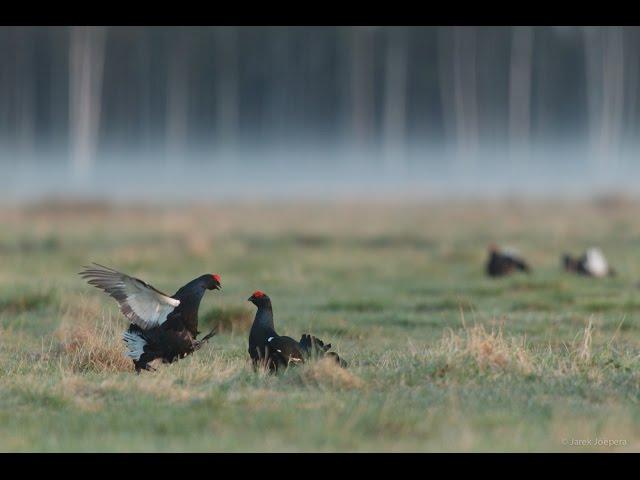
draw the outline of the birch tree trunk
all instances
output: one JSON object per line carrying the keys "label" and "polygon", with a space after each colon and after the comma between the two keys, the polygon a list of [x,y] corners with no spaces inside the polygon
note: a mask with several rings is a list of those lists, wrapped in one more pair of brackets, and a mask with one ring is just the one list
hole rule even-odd
{"label": "birch tree trunk", "polygon": [[216,129],[219,146],[230,151],[235,147],[237,140],[239,116],[238,103],[238,33],[236,27],[218,27],[216,31],[215,60],[216,71],[215,87],[216,109],[215,113]]}
{"label": "birch tree trunk", "polygon": [[357,149],[363,149],[371,139],[373,127],[373,30],[363,27],[354,27],[351,33],[351,43],[350,47],[351,57],[351,123],[353,140]]}
{"label": "birch tree trunk", "polygon": [[18,37],[18,51],[16,56],[17,66],[15,72],[15,80],[17,97],[16,102],[17,111],[16,112],[17,144],[20,152],[24,154],[32,153],[35,140],[35,104],[34,100],[35,92],[34,46],[35,42],[34,36],[36,33],[35,29],[22,27],[17,31]]}
{"label": "birch tree trunk", "polygon": [[88,175],[95,160],[100,122],[101,98],[104,61],[104,52],[106,29],[102,27],[72,27],[70,32],[69,57],[69,98],[71,154],[73,170],[76,177],[84,178]]}
{"label": "birch tree trunk", "polygon": [[177,165],[183,162],[185,153],[188,129],[188,119],[189,81],[187,55],[188,51],[186,37],[187,32],[176,32],[170,36],[172,42],[168,60],[168,72],[166,92],[166,139],[168,159],[168,165]]}
{"label": "birch tree trunk", "polygon": [[618,156],[624,115],[624,45],[621,27],[586,27],[583,29],[585,44],[586,66],[589,115],[589,135],[593,161],[598,169],[602,170],[613,163]]}
{"label": "birch tree trunk", "polygon": [[455,126],[455,110],[453,100],[454,97],[452,85],[453,81],[453,37],[449,27],[438,27],[437,33],[438,79],[439,90],[441,102],[442,120],[446,145],[456,141]]}
{"label": "birch tree trunk", "polygon": [[454,27],[453,47],[454,51],[453,60],[453,86],[456,139],[458,161],[462,164],[469,164],[477,152],[478,144],[478,118],[477,95],[476,54],[476,27]]}
{"label": "birch tree trunk", "polygon": [[398,169],[404,168],[406,160],[405,144],[406,140],[406,104],[407,82],[407,39],[405,30],[388,27],[385,57],[385,86],[383,124],[383,130],[385,163],[388,168]]}
{"label": "birch tree trunk", "polygon": [[528,147],[530,135],[532,67],[533,51],[533,27],[520,26],[513,28],[509,76],[509,136],[512,153],[517,149]]}
{"label": "birch tree trunk", "polygon": [[604,36],[603,96],[602,113],[603,123],[601,131],[602,161],[606,164],[613,165],[619,160],[624,104],[624,53],[623,32],[621,27],[607,27]]}
{"label": "birch tree trunk", "polygon": [[625,27],[623,31],[624,41],[624,74],[625,90],[624,113],[623,125],[627,128],[622,132],[625,141],[636,142],[635,136],[637,119],[638,85],[639,77],[639,62],[637,46],[640,45],[640,33],[637,27]]}

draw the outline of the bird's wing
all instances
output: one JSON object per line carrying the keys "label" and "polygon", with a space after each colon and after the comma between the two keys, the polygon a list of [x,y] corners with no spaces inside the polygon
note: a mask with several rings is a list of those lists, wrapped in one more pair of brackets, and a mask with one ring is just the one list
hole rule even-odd
{"label": "bird's wing", "polygon": [[90,284],[103,290],[119,303],[121,311],[126,318],[144,330],[148,330],[161,324],[166,320],[168,316],[181,302],[165,294],[143,281],[107,267],[94,263],[95,267],[87,267],[79,274]]}
{"label": "bird's wing", "polygon": [[299,343],[292,338],[285,336],[276,336],[267,338],[267,343],[269,346],[273,356],[281,356],[285,363],[304,363],[304,357]]}

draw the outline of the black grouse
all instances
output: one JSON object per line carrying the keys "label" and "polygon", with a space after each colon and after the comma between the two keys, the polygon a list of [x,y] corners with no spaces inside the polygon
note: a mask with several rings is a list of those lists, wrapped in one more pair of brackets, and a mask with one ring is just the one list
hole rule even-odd
{"label": "black grouse", "polygon": [[517,271],[530,272],[530,269],[524,260],[512,253],[506,252],[500,252],[495,244],[491,244],[489,248],[489,259],[486,265],[486,274],[492,277],[497,277],[507,275]]}
{"label": "black grouse", "polygon": [[271,300],[266,294],[259,290],[254,292],[248,300],[257,306],[256,316],[252,325],[249,337],[249,354],[252,360],[254,367],[263,366],[272,371],[276,371],[281,368],[286,368],[292,364],[304,363],[308,359],[328,356],[332,358],[341,366],[346,367],[346,362],[335,353],[330,351],[331,344],[326,344],[319,339],[308,334],[303,334],[299,342],[290,337],[278,335],[275,330]]}
{"label": "black grouse", "polygon": [[141,369],[153,370],[149,363],[156,359],[161,359],[163,363],[171,363],[188,355],[197,350],[210,338],[215,334],[215,329],[200,340],[196,339],[198,335],[198,311],[201,300],[206,290],[221,289],[220,276],[216,274],[204,274],[183,286],[173,296],[169,296],[143,281],[110,268],[94,263],[95,267],[86,267],[80,274],[90,284],[105,291],[119,303],[121,312],[132,323],[122,336],[128,348],[127,356],[132,359],[137,374]]}
{"label": "black grouse", "polygon": [[610,267],[600,248],[592,247],[587,250],[582,256],[575,258],[567,254],[563,255],[562,260],[563,267],[566,271],[586,276],[597,277],[615,276],[615,270]]}

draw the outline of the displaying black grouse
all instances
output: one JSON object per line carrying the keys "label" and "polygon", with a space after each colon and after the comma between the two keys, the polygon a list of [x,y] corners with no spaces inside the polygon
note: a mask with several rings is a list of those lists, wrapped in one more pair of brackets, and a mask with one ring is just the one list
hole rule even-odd
{"label": "displaying black grouse", "polygon": [[486,266],[486,272],[488,276],[495,277],[502,276],[510,274],[516,271],[530,272],[530,268],[523,260],[512,253],[506,252],[500,252],[496,246],[493,243],[489,248],[489,259]]}
{"label": "displaying black grouse", "polygon": [[121,312],[132,323],[122,336],[128,347],[127,355],[132,359],[137,373],[142,369],[153,370],[148,364],[155,359],[162,359],[163,363],[171,363],[188,355],[198,349],[215,334],[215,329],[200,340],[196,339],[198,335],[198,311],[201,300],[206,290],[216,290],[221,288],[220,276],[215,274],[204,274],[183,286],[173,296],[169,296],[143,281],[107,267],[94,263],[95,267],[86,267],[80,274],[90,284],[105,291],[119,303]]}
{"label": "displaying black grouse", "polygon": [[319,339],[308,334],[303,334],[299,342],[290,337],[278,335],[275,330],[271,300],[266,294],[259,290],[254,292],[248,300],[258,307],[249,337],[249,354],[255,367],[263,365],[272,371],[276,371],[280,368],[285,368],[292,364],[303,363],[308,359],[328,356],[334,359],[341,367],[347,367],[346,362],[335,353],[330,351],[331,344],[325,344]]}
{"label": "displaying black grouse", "polygon": [[601,250],[595,246],[587,250],[581,257],[574,258],[567,254],[563,255],[562,260],[563,267],[566,271],[586,276],[597,277],[615,276],[615,270],[610,267]]}

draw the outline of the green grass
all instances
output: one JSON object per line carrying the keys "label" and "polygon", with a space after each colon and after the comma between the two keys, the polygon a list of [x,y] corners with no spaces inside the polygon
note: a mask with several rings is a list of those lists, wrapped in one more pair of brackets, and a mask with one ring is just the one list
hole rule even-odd
{"label": "green grass", "polygon": [[[640,251],[636,204],[489,204],[371,204],[239,206],[235,205],[178,209],[60,208],[3,209],[0,213],[0,437],[1,451],[636,451],[640,449]],[[221,273],[224,292],[207,294],[201,308],[202,332],[220,323],[220,333],[193,356],[152,373],[133,374],[120,337],[127,324],[110,298],[83,282],[76,272],[93,260],[141,277],[169,294],[200,273]],[[273,299],[277,331],[296,337],[308,331],[329,342],[351,363],[347,372],[319,362],[275,376],[252,372],[245,349],[254,309],[246,300],[254,289],[264,289]],[[593,244],[601,246],[619,273],[615,278],[596,280],[564,274],[559,268],[561,252],[577,253]],[[482,275],[487,243],[493,241],[518,248],[533,264],[533,274],[494,280]],[[566,441],[597,439],[625,441],[623,446],[571,447]]]}

